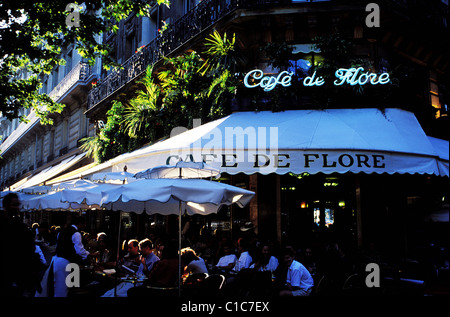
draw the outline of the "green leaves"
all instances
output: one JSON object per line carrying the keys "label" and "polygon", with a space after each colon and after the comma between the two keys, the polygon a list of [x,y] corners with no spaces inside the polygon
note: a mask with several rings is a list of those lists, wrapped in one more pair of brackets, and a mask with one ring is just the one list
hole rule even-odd
{"label": "green leaves", "polygon": [[237,72],[239,68],[245,64],[246,60],[244,56],[236,49],[236,39],[234,33],[230,41],[228,38],[226,33],[224,33],[223,37],[215,30],[205,41],[205,45],[208,49],[204,53],[207,57],[200,70],[204,76],[209,71],[218,71],[226,69],[233,73]]}
{"label": "green leaves", "polygon": [[83,150],[89,149],[88,155],[92,155],[102,161],[124,152],[131,151],[149,142],[153,142],[165,135],[169,135],[172,129],[177,126],[190,127],[194,118],[200,118],[203,123],[229,114],[231,101],[239,81],[236,71],[228,69],[238,67],[244,59],[242,55],[236,54],[234,34],[231,41],[227,40],[226,33],[222,38],[216,31],[207,42],[209,49],[205,54],[210,58],[206,62],[196,51],[179,56],[165,59],[164,70],[155,75],[152,67],[148,67],[145,74],[139,81],[140,87],[132,98],[126,103],[114,102],[111,109],[107,114],[107,122],[105,126],[100,132],[97,139],[87,137]]}
{"label": "green leaves", "polygon": [[[80,27],[67,26],[66,19],[72,11],[65,11],[69,2],[63,1],[2,1],[0,8],[0,73],[0,112],[11,119],[17,117],[21,107],[32,107],[41,118],[41,123],[52,123],[47,117],[49,112],[62,109],[63,105],[57,105],[51,98],[41,97],[38,90],[41,84],[37,76],[41,74],[49,74],[57,66],[63,63],[62,50],[66,45],[74,44],[81,56],[87,60],[90,65],[94,65],[96,58],[102,57],[106,69],[118,66],[109,54],[110,49],[106,44],[98,43],[96,37],[100,34],[110,31],[114,32],[118,30],[117,22],[126,18],[133,12],[139,15],[148,15],[155,2],[146,0],[92,0],[80,2],[83,9],[79,13]],[[20,69],[26,69],[30,76],[35,76],[35,80],[27,81],[17,78]],[[156,0],[158,4],[169,6],[169,0]]]}
{"label": "green leaves", "polygon": [[124,110],[124,118],[122,124],[124,124],[126,133],[132,138],[140,139],[141,138],[148,142],[154,134],[151,130],[153,123],[155,123],[155,119],[160,109],[159,103],[160,87],[155,84],[153,78],[153,68],[148,66],[145,76],[138,82],[143,85],[143,89],[137,92],[137,96],[129,101]]}

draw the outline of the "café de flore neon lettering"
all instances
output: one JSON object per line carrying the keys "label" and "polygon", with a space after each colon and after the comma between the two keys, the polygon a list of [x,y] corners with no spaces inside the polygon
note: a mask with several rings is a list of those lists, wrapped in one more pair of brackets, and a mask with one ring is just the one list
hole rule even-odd
{"label": "caf\u00e9 de flore neon lettering", "polygon": [[[387,73],[376,74],[371,72],[364,72],[364,67],[359,67],[357,68],[340,68],[335,73],[336,80],[332,83],[336,86],[340,86],[346,84],[353,86],[356,85],[364,85],[368,84],[375,85],[380,84],[381,86],[390,82],[389,74]],[[263,70],[255,69],[246,74],[244,81],[244,85],[248,88],[262,87],[264,91],[271,91],[278,85],[285,87],[291,86],[293,72],[284,71],[275,76],[264,76]],[[308,76],[303,79],[303,86],[322,86],[325,82],[325,80],[314,72],[311,76]]]}
{"label": "caf\u00e9 de flore neon lettering", "polygon": [[[297,161],[305,169],[321,167],[322,168],[333,168],[340,167],[349,168],[353,167],[364,168],[382,169],[385,168],[385,156],[380,154],[368,154],[352,153],[334,154],[332,159],[328,153],[305,153],[300,155],[301,163]],[[264,168],[268,167],[281,168],[291,168],[291,155],[278,153],[274,154],[259,154],[251,154],[251,163],[253,168]],[[204,153],[201,156],[201,160],[208,164],[215,162],[220,163],[222,168],[238,168],[240,163],[245,163],[247,160],[235,153],[218,154]],[[193,153],[185,155],[171,155],[167,157],[166,164],[169,165],[181,159],[186,162],[190,161],[195,162]]]}

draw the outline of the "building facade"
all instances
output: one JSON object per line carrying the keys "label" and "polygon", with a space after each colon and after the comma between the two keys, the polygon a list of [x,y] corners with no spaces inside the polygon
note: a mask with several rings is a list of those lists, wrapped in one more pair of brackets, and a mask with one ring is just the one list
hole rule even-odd
{"label": "building facade", "polygon": [[[448,2],[436,0],[432,1],[385,0],[376,2],[379,11],[366,10],[367,1],[201,0],[173,0],[170,7],[154,5],[149,17],[139,17],[132,15],[119,23],[119,32],[103,35],[102,40],[112,46],[113,58],[124,67],[116,71],[104,71],[100,61],[93,67],[89,67],[72,47],[66,48],[63,57],[67,62],[42,79],[44,85],[42,90],[67,106],[62,114],[54,116],[54,126],[41,126],[33,113],[28,114],[29,124],[0,119],[2,139],[1,147],[0,180],[3,188],[15,189],[40,172],[79,153],[79,139],[96,134],[113,100],[127,101],[137,89],[137,82],[148,66],[155,65],[155,70],[163,66],[163,56],[174,56],[194,50],[202,51],[205,38],[215,30],[222,34],[236,34],[237,44],[248,59],[246,72],[260,68],[267,74],[275,74],[285,70],[298,74],[312,71],[337,47],[328,47],[328,51],[317,49],[313,44],[334,34],[351,43],[344,55],[375,73],[389,72],[394,80],[392,87],[359,94],[354,90],[337,93],[329,105],[327,97],[315,95],[313,90],[292,90],[289,96],[277,99],[276,108],[273,101],[242,88],[232,104],[232,111],[319,109],[330,107],[345,108],[399,108],[413,112],[428,135],[449,140],[445,130],[448,119],[449,86],[448,75],[449,62],[448,45]],[[279,241],[292,239],[298,241],[312,238],[319,227],[329,228],[331,224],[339,224],[361,246],[363,242],[362,227],[368,232],[367,241],[377,235],[370,223],[381,223],[385,220],[375,215],[378,207],[388,212],[383,201],[375,208],[378,195],[388,195],[391,203],[390,208],[399,207],[395,195],[380,184],[388,182],[394,189],[404,185],[405,179],[395,176],[395,182],[387,181],[385,176],[359,175],[250,175],[240,174],[228,177],[227,181],[255,191],[257,195],[245,212],[230,211],[216,223],[228,228],[236,227],[250,220],[256,225],[257,233]],[[405,208],[418,208],[411,203],[427,194],[417,189],[429,178],[411,175],[411,190],[405,190],[401,198]],[[276,48],[290,48],[283,60],[291,62],[282,68],[269,65],[282,53],[276,53]],[[90,158],[83,158],[53,177],[81,168],[92,162]],[[371,190],[363,202],[360,194],[361,186]],[[360,211],[365,208],[371,210],[363,222]],[[444,194],[439,191],[435,194],[440,197]]]}

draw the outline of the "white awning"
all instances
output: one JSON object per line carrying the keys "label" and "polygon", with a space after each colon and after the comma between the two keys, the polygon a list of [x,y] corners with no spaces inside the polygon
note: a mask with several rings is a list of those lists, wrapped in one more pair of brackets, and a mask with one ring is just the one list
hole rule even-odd
{"label": "white awning", "polygon": [[441,177],[442,176],[449,176],[449,143],[448,141],[432,137],[428,137],[432,145],[436,151],[438,155],[438,164]]}
{"label": "white awning", "polygon": [[430,138],[424,132],[413,113],[397,109],[329,109],[325,110],[296,110],[280,112],[240,112],[200,126],[166,140],[120,156],[109,161],[113,171],[122,171],[126,164],[128,172],[138,172],[154,166],[176,163],[180,157],[184,161],[203,161],[222,172],[231,174],[244,173],[248,174],[259,173],[263,174],[310,173],[368,173],[431,174],[445,176],[449,176],[448,141]]}
{"label": "white awning", "polygon": [[59,163],[53,166],[47,168],[43,170],[39,173],[33,176],[24,183],[17,187],[12,190],[18,191],[22,189],[41,184],[63,172],[74,165],[78,162],[85,157],[86,153],[82,153],[77,155],[73,155],[65,159]]}

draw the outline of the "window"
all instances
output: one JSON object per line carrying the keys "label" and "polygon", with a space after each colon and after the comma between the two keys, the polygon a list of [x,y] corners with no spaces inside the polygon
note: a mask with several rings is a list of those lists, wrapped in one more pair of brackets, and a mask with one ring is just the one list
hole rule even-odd
{"label": "window", "polygon": [[310,75],[314,72],[316,67],[320,65],[323,61],[323,57],[315,53],[308,54],[304,54],[296,54],[292,60],[290,60],[292,66],[287,70],[295,73],[294,74],[300,78],[304,78],[305,76]]}
{"label": "window", "polygon": [[183,14],[185,14],[190,11],[191,7],[191,3],[190,2],[192,1],[188,0],[183,0]]}
{"label": "window", "polygon": [[135,35],[133,32],[132,34],[126,37],[125,52],[125,61],[131,57],[135,52],[137,47],[136,46],[136,40]]}
{"label": "window", "polygon": [[65,75],[66,75],[71,71],[72,67],[72,54],[73,50],[70,50],[66,55],[65,61],[66,59],[65,71]]}
{"label": "window", "polygon": [[290,61],[291,67],[287,70],[295,73],[295,75],[302,79],[306,75],[311,75],[314,71],[315,67],[319,66],[323,62],[323,58],[320,54],[320,49],[315,48],[313,44],[298,44],[292,46],[292,56]]}
{"label": "window", "polygon": [[431,106],[435,108],[436,112],[435,117],[439,118],[445,114],[446,110],[446,104],[443,110],[442,108],[439,96],[439,89],[437,76],[436,72],[431,70],[429,73],[429,95]]}

